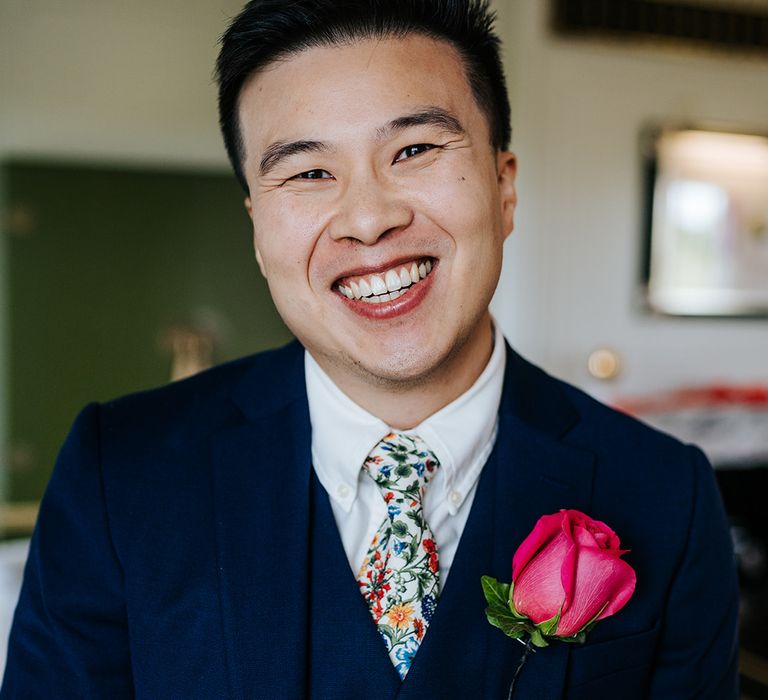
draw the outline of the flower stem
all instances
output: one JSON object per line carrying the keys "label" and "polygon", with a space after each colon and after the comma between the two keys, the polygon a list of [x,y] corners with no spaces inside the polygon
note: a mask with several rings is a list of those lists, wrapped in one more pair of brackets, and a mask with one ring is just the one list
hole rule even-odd
{"label": "flower stem", "polygon": [[533,649],[530,639],[525,644],[525,649],[521,657],[510,684],[507,700],[512,700],[515,686],[517,680],[528,657]]}

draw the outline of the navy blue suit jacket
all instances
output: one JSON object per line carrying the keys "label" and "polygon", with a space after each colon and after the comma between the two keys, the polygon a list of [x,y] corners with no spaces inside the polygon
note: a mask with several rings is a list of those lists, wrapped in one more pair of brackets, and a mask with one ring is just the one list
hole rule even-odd
{"label": "navy blue suit jacket", "polygon": [[637,591],[621,613],[598,624],[585,645],[555,644],[531,656],[521,676],[515,698],[546,699],[655,698],[736,699],[736,582],[728,531],[712,472],[702,454],[601,405],[579,391],[546,375],[509,350],[496,449],[483,473],[451,573],[424,642],[404,683],[399,682],[348,567],[327,499],[311,468],[310,431],[300,345],[241,360],[161,389],[84,409],[65,444],[40,509],[11,636],[2,700],[69,698],[280,698],[503,698],[523,648],[486,623],[479,577],[485,573],[509,581],[512,554],[540,516],[564,508],[577,508],[613,526],[630,552],[625,558],[637,571]]}

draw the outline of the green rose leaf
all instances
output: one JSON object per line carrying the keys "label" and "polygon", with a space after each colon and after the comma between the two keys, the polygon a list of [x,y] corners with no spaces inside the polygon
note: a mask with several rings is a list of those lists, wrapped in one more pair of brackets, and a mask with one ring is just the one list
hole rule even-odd
{"label": "green rose leaf", "polygon": [[514,616],[507,610],[490,607],[486,609],[486,615],[489,623],[498,628],[506,635],[515,639],[520,638],[527,634],[530,634],[533,628],[531,624]]}
{"label": "green rose leaf", "polygon": [[548,643],[545,639],[541,632],[537,627],[533,626],[530,635],[530,640],[533,645],[540,648],[547,647]]}
{"label": "green rose leaf", "polygon": [[551,618],[536,625],[542,636],[554,636],[561,616],[561,610],[556,615]]}
{"label": "green rose leaf", "polygon": [[508,603],[511,586],[511,584],[500,582],[494,578],[489,576],[482,576],[481,583],[486,600],[491,607],[497,606],[501,608],[508,608]]}
{"label": "green rose leaf", "polygon": [[517,639],[531,633],[534,627],[528,619],[519,615],[509,603],[510,597],[511,584],[500,582],[491,576],[483,576],[481,580],[485,597],[489,605],[486,609],[486,615],[489,622],[511,638]]}

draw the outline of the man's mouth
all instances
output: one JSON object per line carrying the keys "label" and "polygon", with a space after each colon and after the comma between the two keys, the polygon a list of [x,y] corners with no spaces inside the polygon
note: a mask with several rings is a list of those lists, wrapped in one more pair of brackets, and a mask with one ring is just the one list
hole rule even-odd
{"label": "man's mouth", "polygon": [[376,304],[394,300],[405,294],[409,289],[418,284],[431,273],[433,266],[432,258],[421,258],[404,264],[399,264],[383,272],[360,276],[345,277],[337,281],[335,285],[338,291],[349,299]]}

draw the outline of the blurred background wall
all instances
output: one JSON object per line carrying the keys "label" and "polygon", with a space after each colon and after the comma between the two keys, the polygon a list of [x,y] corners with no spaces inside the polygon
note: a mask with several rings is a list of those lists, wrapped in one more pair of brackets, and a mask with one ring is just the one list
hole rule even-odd
{"label": "blurred background wall", "polygon": [[[768,381],[768,323],[764,320],[723,320],[656,317],[641,310],[638,286],[642,240],[643,199],[639,140],[641,129],[650,122],[723,123],[732,127],[768,134],[768,58],[657,43],[560,38],[551,33],[550,3],[537,0],[498,1],[512,101],[513,147],[519,158],[519,201],[516,232],[509,242],[503,280],[496,299],[496,314],[516,347],[551,371],[606,397],[718,380],[742,382]],[[611,385],[600,386],[587,373],[587,357],[601,345],[617,351],[624,369]],[[751,5],[767,10],[768,4],[759,0]],[[738,7],[738,0],[719,4]]]}
{"label": "blurred background wall", "polygon": [[0,4],[0,87],[2,98],[0,113],[0,154],[36,154],[125,162],[225,166],[217,125],[215,90],[212,75],[219,35],[243,3],[238,0],[134,0],[130,3],[88,0],[3,0]]}

